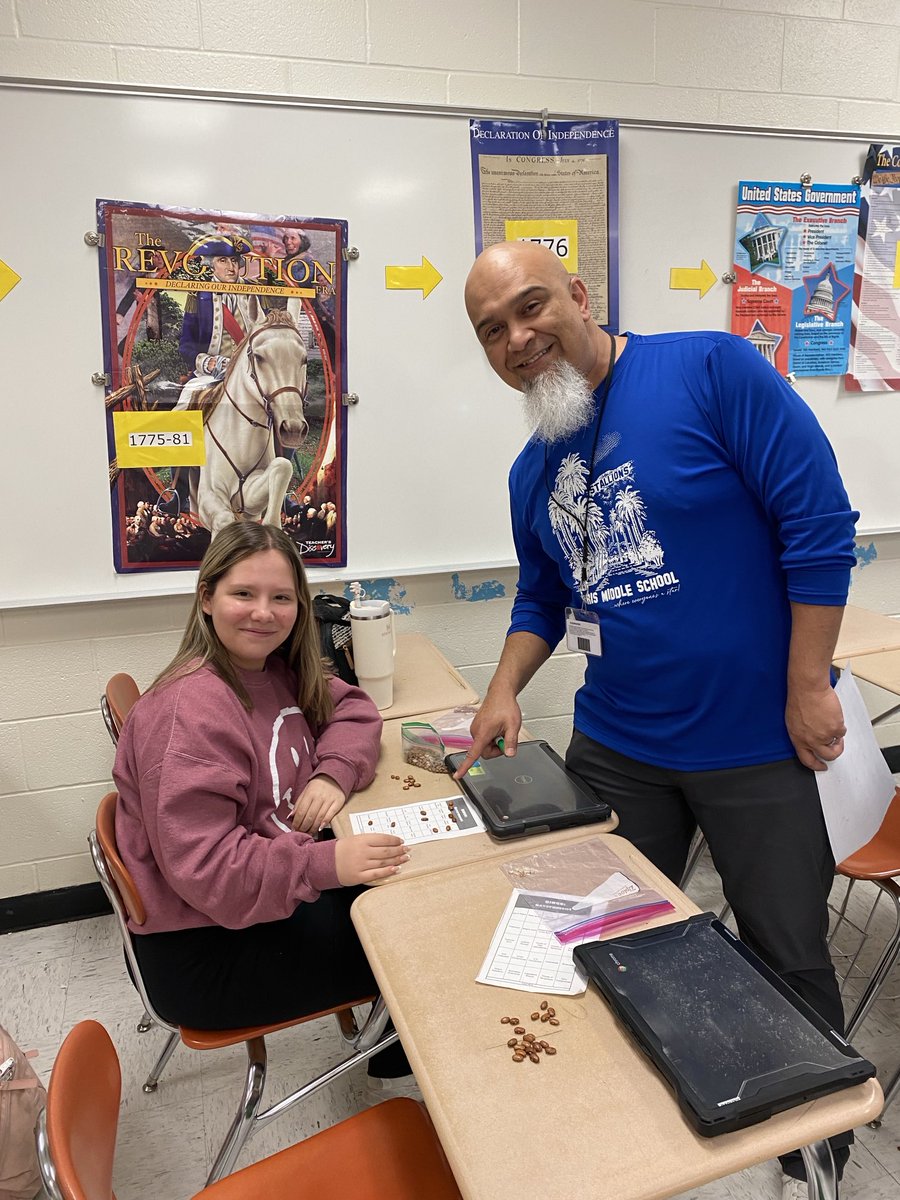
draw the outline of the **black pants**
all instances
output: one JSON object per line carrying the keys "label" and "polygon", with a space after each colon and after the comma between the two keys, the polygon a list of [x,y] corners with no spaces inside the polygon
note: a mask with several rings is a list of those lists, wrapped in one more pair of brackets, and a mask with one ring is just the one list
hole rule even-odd
{"label": "black pants", "polygon": [[[575,730],[566,758],[567,765],[584,779],[618,813],[618,833],[634,845],[676,884],[681,879],[694,830],[699,825],[707,840],[727,900],[733,909],[741,940],[755,952],[837,1031],[844,1032],[843,1007],[827,945],[827,900],[833,880],[834,866],[813,773],[794,758],[758,766],[722,770],[691,772],[665,769],[638,762],[608,749]],[[840,1172],[849,1155],[852,1133],[829,1139]],[[781,1159],[784,1171],[798,1179],[806,1178],[799,1153]]]}
{"label": "black pants", "polygon": [[[151,1000],[161,1016],[174,1024],[209,1030],[279,1023],[377,993],[378,988],[350,918],[350,906],[362,888],[326,889],[315,903],[302,903],[288,919],[237,930],[216,926],[132,936],[135,952]],[[369,1074],[389,1079],[411,1073],[405,1054],[399,1042],[369,1060]]]}

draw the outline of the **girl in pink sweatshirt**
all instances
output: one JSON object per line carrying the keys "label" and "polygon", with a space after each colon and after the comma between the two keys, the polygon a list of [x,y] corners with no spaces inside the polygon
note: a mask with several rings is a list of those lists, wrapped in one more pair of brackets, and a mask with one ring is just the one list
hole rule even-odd
{"label": "girl in pink sweatshirt", "polygon": [[[374,993],[377,988],[348,913],[360,886],[394,874],[409,857],[400,838],[376,833],[315,841],[351,794],[372,781],[379,752],[382,719],[366,694],[325,673],[302,560],[292,540],[272,526],[237,521],[216,536],[201,565],[194,604],[178,654],[132,709],[119,740],[113,774],[119,791],[116,825],[117,844],[147,909],[146,924],[132,929],[135,952],[154,1005],[171,1022],[196,1028],[223,1029],[281,1022]],[[369,1072],[384,1079],[410,1073],[399,1043],[371,1060]]]}

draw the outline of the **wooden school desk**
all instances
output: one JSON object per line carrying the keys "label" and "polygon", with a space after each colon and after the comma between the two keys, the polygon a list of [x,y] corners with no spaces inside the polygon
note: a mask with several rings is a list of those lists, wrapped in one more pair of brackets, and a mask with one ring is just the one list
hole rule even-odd
{"label": "wooden school desk", "polygon": [[[446,773],[438,774],[404,763],[402,752],[401,720],[385,721],[376,778],[369,787],[353,795],[350,801],[332,821],[332,828],[337,838],[352,835],[350,814],[461,795],[459,785]],[[381,882],[386,883],[508,853],[509,845],[491,838],[487,833],[477,833],[457,838],[417,843],[409,847],[410,861],[404,865],[400,875]],[[527,845],[535,850],[583,836],[585,827],[534,836],[512,843],[519,846]],[[591,828],[596,831],[612,831],[619,821],[614,817]],[[447,709],[441,709],[434,712],[416,715],[413,719],[429,722]],[[421,787],[403,790],[404,779],[413,775]],[[523,729],[522,738],[527,740],[529,735]]]}
{"label": "wooden school desk", "polygon": [[[592,987],[583,996],[551,998],[561,1024],[552,1036],[559,1053],[536,1064],[512,1062],[502,1015],[530,1016],[541,996],[474,982],[512,887],[495,859],[410,878],[362,894],[353,904],[353,921],[413,1068],[461,1193],[468,1200],[661,1200],[871,1120],[881,1110],[881,1091],[875,1080],[782,1113],[749,1129],[706,1140],[694,1134],[682,1116],[671,1091]],[[676,905],[676,912],[647,925],[692,915],[698,909],[624,839],[608,835],[606,839],[628,866]],[[526,855],[534,844],[527,838],[509,849],[508,859]]]}
{"label": "wooden school desk", "polygon": [[835,662],[900,649],[900,621],[853,605],[846,605],[833,657]]}
{"label": "wooden school desk", "polygon": [[872,718],[872,725],[877,726],[886,721],[900,711],[900,649],[883,653],[863,655],[855,659],[837,661],[835,665],[843,669],[849,664],[855,678],[864,680],[896,695],[898,702]]}

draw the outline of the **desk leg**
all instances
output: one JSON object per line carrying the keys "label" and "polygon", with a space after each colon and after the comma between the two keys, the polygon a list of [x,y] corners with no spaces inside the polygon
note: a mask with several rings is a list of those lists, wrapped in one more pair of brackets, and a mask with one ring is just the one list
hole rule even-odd
{"label": "desk leg", "polygon": [[838,1200],[838,1186],[833,1157],[829,1143],[825,1141],[818,1141],[800,1148],[806,1170],[808,1185],[809,1200]]}

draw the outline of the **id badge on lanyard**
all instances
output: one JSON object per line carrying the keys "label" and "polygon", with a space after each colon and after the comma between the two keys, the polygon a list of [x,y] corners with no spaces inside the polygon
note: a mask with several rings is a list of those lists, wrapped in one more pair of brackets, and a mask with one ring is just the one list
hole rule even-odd
{"label": "id badge on lanyard", "polygon": [[[565,611],[565,641],[568,650],[598,657],[602,655],[602,645],[599,614],[583,608],[567,607]],[[592,472],[602,420],[612,382],[617,352],[615,337],[607,330],[610,345],[608,365],[603,393],[599,401],[589,462]],[[583,554],[581,575],[583,595],[587,576],[588,552],[588,520],[589,500],[583,516],[582,535]],[[592,478],[588,479],[588,497],[592,489]],[[572,516],[576,515],[561,505]],[[553,500],[552,490],[548,487]]]}
{"label": "id badge on lanyard", "polygon": [[567,607],[565,611],[566,623],[566,632],[565,637],[567,649],[574,652],[580,652],[590,656],[602,656],[602,648],[599,615],[595,612],[583,609]]}

